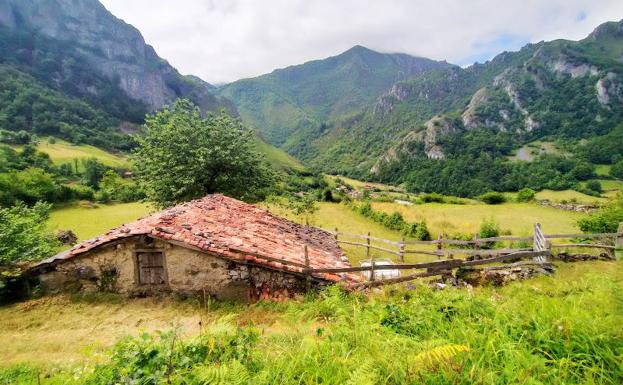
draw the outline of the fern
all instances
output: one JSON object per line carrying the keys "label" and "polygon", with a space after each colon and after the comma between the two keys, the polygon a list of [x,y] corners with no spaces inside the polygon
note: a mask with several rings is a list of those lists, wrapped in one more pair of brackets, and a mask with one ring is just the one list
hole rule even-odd
{"label": "fern", "polygon": [[346,381],[346,385],[374,385],[378,383],[379,374],[372,361],[366,361],[357,368],[351,373],[347,382]]}
{"label": "fern", "polygon": [[205,385],[247,385],[250,381],[250,376],[246,367],[239,362],[235,360],[227,365],[213,366],[202,365],[194,368],[193,371],[193,375],[198,379],[198,383]]}
{"label": "fern", "polygon": [[455,357],[460,353],[469,351],[469,349],[466,345],[452,344],[448,344],[436,347],[418,354],[413,358],[410,364],[410,372],[418,372],[424,370],[429,370],[434,369],[443,364],[449,364],[453,362]]}

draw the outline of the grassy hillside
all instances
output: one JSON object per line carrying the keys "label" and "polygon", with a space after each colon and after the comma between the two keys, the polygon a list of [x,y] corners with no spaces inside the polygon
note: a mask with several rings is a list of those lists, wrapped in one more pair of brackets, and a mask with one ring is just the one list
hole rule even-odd
{"label": "grassy hillside", "polygon": [[275,169],[285,171],[303,171],[305,168],[300,162],[282,150],[275,147],[267,143],[260,139],[256,139],[256,144],[259,151],[264,154],[269,162]]}
{"label": "grassy hillside", "polygon": [[48,224],[48,228],[53,231],[60,230],[72,230],[78,237],[80,241],[91,238],[104,233],[110,229],[132,221],[144,216],[153,211],[153,209],[150,205],[141,203],[99,204],[92,207],[89,203],[83,204],[74,204],[57,207],[52,210]]}
{"label": "grassy hillside", "polygon": [[[127,156],[122,154],[118,154],[103,150],[97,147],[89,145],[76,145],[57,138],[54,143],[50,143],[49,139],[42,139],[37,146],[37,149],[42,152],[47,153],[55,164],[69,163],[73,164],[75,159],[82,160],[80,159],[95,158],[105,165],[117,168],[125,168],[129,167],[129,162]],[[79,161],[79,169],[83,166]]]}

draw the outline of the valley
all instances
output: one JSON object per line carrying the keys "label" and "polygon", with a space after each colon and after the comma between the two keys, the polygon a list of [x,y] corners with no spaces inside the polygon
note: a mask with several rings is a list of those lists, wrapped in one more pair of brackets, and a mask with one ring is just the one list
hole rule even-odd
{"label": "valley", "polygon": [[[312,16],[317,4],[298,2],[301,14],[278,24],[269,21],[288,7],[268,1],[259,8],[246,4],[183,2],[161,15],[156,0],[148,10],[131,3],[93,0],[0,0],[0,340],[0,385],[388,384],[622,384],[623,261],[623,19],[613,12],[607,20],[583,11],[567,27],[591,22],[590,29],[569,39],[534,41],[534,36],[559,36],[540,30],[507,46],[503,35],[464,43],[477,62],[446,61],[442,53],[427,59],[411,48],[471,38],[462,24],[428,37],[397,26],[382,27],[380,14],[357,21],[351,9],[341,25],[326,26],[332,6]],[[438,16],[423,21],[427,6],[416,14],[402,12],[409,25],[419,27],[440,21]],[[539,24],[563,31],[549,8]],[[244,53],[231,51],[239,40],[255,40]],[[365,26],[336,38],[333,31],[360,23]],[[279,56],[280,68],[265,66],[266,56]],[[383,6],[383,12],[408,7],[400,1]],[[225,51],[214,35],[228,35]],[[243,10],[245,16],[231,25],[229,19]]]}

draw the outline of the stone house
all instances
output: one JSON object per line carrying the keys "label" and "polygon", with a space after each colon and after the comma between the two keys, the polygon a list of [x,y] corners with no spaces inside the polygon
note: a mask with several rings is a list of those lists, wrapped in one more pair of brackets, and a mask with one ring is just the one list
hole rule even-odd
{"label": "stone house", "polygon": [[32,267],[30,273],[38,278],[44,292],[50,293],[62,291],[108,291],[131,295],[148,295],[160,292],[206,293],[219,299],[243,299],[253,301],[263,299],[284,299],[305,291],[310,285],[319,286],[341,281],[354,281],[355,275],[315,274],[309,278],[302,272],[306,265],[305,246],[307,246],[307,264],[312,268],[350,267],[347,258],[331,234],[321,229],[300,225],[274,215],[253,205],[216,194],[173,207],[111,230],[105,234],[79,244]]}

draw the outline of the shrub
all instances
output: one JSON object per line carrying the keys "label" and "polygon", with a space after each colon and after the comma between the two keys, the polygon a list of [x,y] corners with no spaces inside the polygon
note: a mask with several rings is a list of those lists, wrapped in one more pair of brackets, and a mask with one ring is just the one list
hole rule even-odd
{"label": "shrub", "polygon": [[498,223],[492,218],[486,219],[481,223],[479,230],[479,238],[487,238],[498,237],[500,233],[500,229]]}
{"label": "shrub", "polygon": [[533,200],[534,200],[536,192],[533,190],[529,188],[524,188],[520,190],[519,189],[517,196],[517,202],[529,202]]}
{"label": "shrub", "polygon": [[330,188],[326,188],[322,193],[322,201],[329,202],[334,202],[334,197],[331,189]]}
{"label": "shrub", "polygon": [[619,194],[610,204],[600,209],[599,211],[577,221],[578,226],[583,232],[596,233],[617,232],[619,223],[623,222],[623,194]]}
{"label": "shrub", "polygon": [[483,194],[478,198],[485,203],[493,205],[494,204],[500,204],[505,202],[506,200],[505,196],[501,193],[497,192],[488,192]]}
{"label": "shrub", "polygon": [[406,224],[405,220],[399,212],[394,212],[390,215],[388,215],[384,218],[383,223],[387,228],[401,231],[404,227],[405,229]]}
{"label": "shrub", "polygon": [[415,232],[411,234],[411,236],[418,240],[426,241],[431,240],[431,235],[424,220],[423,220],[413,225],[417,226],[416,227]]}
{"label": "shrub", "polygon": [[429,194],[425,194],[420,198],[426,203],[442,203],[444,202],[444,198],[441,194],[435,193],[427,193]]}
{"label": "shrub", "polygon": [[586,183],[586,188],[590,190],[598,193],[602,193],[604,191],[600,182],[596,180],[591,180]]}

